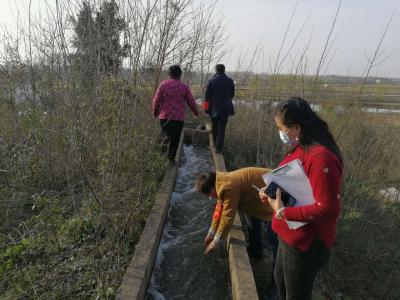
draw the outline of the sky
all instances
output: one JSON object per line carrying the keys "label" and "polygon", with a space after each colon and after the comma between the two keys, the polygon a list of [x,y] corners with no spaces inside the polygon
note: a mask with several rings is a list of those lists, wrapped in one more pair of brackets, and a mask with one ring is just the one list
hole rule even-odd
{"label": "sky", "polygon": [[[288,73],[293,71],[293,63],[297,62],[310,39],[309,47],[304,56],[304,60],[308,73],[315,74],[339,4],[339,0],[218,0],[217,5],[218,16],[223,18],[227,35],[226,46],[229,51],[223,62],[228,70],[237,70],[240,61],[240,69],[261,72],[272,72],[277,58],[283,61],[279,73]],[[400,77],[400,19],[400,0],[342,0],[337,20],[331,36],[326,58],[320,72],[324,74],[334,74],[348,76],[361,76],[379,43],[383,33],[393,13],[394,15],[381,46],[382,53],[378,57],[376,64],[372,69],[370,75],[382,77]],[[26,7],[30,0],[0,0],[0,25],[5,25],[13,28],[15,13],[10,7],[15,7],[16,2],[21,3]],[[294,11],[293,19],[279,55],[279,50],[284,39],[290,18]],[[32,0],[33,6],[44,6],[45,0]],[[255,58],[251,64],[252,53],[256,53]],[[57,0],[47,0],[48,4]]]}
{"label": "sky", "polygon": [[[292,65],[291,60],[298,60],[309,39],[312,31],[310,47],[306,54],[308,73],[315,73],[335,16],[340,1],[331,0],[220,0],[218,4],[221,14],[224,18],[229,36],[227,42],[232,50],[226,61],[226,69],[235,69],[241,53],[250,53],[245,56],[251,56],[259,43],[261,51],[256,64],[252,69],[272,70],[278,54],[291,16],[295,7],[294,16],[286,40],[283,45],[280,57],[284,57],[304,23],[304,28],[297,39],[280,72],[284,73],[290,71]],[[371,75],[400,78],[400,22],[400,0],[343,0],[331,38],[332,46],[322,70],[326,74],[335,74],[349,76],[360,76],[368,63],[368,57],[372,58],[386,27],[394,11],[394,16],[381,46],[382,52],[376,61],[377,65],[372,68]]]}

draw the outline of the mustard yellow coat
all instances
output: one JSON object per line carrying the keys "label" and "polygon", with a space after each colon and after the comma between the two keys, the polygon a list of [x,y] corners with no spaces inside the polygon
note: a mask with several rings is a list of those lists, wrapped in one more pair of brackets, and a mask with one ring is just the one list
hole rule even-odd
{"label": "mustard yellow coat", "polygon": [[263,204],[260,199],[258,192],[252,185],[254,185],[260,188],[265,186],[262,175],[272,170],[263,168],[249,167],[230,172],[216,172],[216,182],[215,187],[218,198],[218,202],[223,206],[221,218],[213,220],[210,230],[211,233],[215,233],[215,239],[226,239],[234,220],[237,211],[260,219],[266,221],[271,221],[273,213],[272,208],[267,204]]}

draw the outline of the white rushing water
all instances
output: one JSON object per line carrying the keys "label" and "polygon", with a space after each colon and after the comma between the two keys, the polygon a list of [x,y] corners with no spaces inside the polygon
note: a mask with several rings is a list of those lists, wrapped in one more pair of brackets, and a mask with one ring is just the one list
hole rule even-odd
{"label": "white rushing water", "polygon": [[221,258],[218,252],[207,256],[203,255],[204,249],[203,242],[212,219],[212,215],[215,202],[196,191],[194,187],[198,175],[202,172],[210,170],[212,165],[209,149],[205,147],[184,145],[175,190],[172,196],[167,220],[158,252],[148,292],[147,299],[230,299],[228,284],[228,267],[226,258]]}

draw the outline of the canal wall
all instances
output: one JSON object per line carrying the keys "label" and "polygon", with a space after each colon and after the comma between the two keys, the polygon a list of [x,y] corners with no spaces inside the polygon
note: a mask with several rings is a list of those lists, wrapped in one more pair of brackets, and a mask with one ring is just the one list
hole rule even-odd
{"label": "canal wall", "polygon": [[[183,142],[202,145],[209,144],[211,153],[216,170],[221,171],[226,171],[225,162],[222,154],[216,153],[213,146],[212,137],[210,133],[210,124],[197,129],[184,128],[176,157],[177,161],[177,165],[168,167],[165,176],[155,197],[155,201],[146,223],[140,239],[136,246],[134,255],[129,265],[125,274],[117,296],[118,300],[139,299],[145,299],[153,269],[164,226],[167,218],[171,197],[175,187],[182,147]],[[242,225],[238,213],[226,242],[226,249],[228,256],[232,299],[258,299],[255,282],[246,248],[246,243]]]}

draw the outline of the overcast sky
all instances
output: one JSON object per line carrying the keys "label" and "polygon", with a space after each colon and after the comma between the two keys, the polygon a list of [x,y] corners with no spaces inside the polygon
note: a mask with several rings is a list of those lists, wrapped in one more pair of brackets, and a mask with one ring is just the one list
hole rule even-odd
{"label": "overcast sky", "polygon": [[[311,43],[306,55],[308,73],[315,73],[319,61],[335,15],[339,1],[332,0],[219,0],[217,5],[219,13],[224,19],[228,36],[227,43],[230,53],[224,61],[228,70],[236,70],[240,55],[247,57],[242,65],[242,69],[247,69],[251,55],[259,43],[260,49],[258,58],[251,69],[257,71],[270,71],[276,58],[292,13],[297,3],[296,11],[280,56],[281,60],[285,56],[303,24],[304,27],[280,71],[282,73],[291,72],[291,60],[298,60],[311,35]],[[371,58],[394,10],[395,14],[382,45],[383,53],[378,60],[386,59],[372,70],[371,75],[379,76],[400,77],[400,0],[343,0],[331,39],[333,43],[322,70],[327,74],[335,74],[355,76],[360,76],[368,63],[365,53]],[[10,2],[15,8],[15,3],[29,3],[29,0],[0,0],[0,24],[5,24],[9,26],[13,24],[13,14],[10,10]],[[34,3],[43,3],[43,0],[33,0]]]}
{"label": "overcast sky", "polygon": [[[291,52],[292,59],[299,56],[313,31],[310,49],[307,54],[309,72],[314,73],[317,66],[336,13],[339,1],[328,0],[220,0],[218,4],[227,23],[227,29],[230,35],[228,42],[231,46],[232,52],[226,63],[228,69],[235,69],[240,52],[252,51],[259,42],[262,46],[264,59],[260,58],[257,67],[267,69],[275,57],[276,58],[292,13],[297,3],[297,8],[281,56],[286,54],[289,47],[305,21],[304,29],[294,46]],[[334,42],[330,54],[335,54],[325,73],[357,76],[361,75],[368,61],[364,53],[372,57],[393,11],[396,11],[388,32],[382,44],[383,53],[378,61],[379,62],[389,55],[387,59],[373,69],[372,74],[380,76],[400,77],[400,0],[343,0],[341,6],[332,38]],[[282,72],[290,70],[289,58],[283,67]],[[326,65],[333,55],[329,55]]]}

